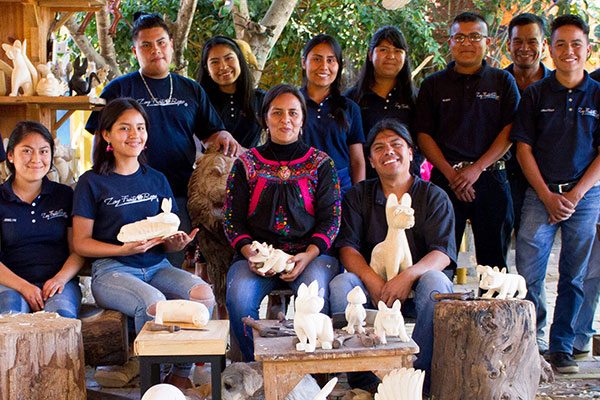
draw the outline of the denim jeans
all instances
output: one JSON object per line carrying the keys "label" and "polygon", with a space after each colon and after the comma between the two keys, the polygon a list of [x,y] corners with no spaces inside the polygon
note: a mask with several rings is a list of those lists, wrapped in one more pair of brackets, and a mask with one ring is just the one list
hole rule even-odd
{"label": "denim jeans", "polygon": [[98,305],[104,308],[116,310],[134,318],[136,333],[140,331],[145,323],[153,318],[147,314],[147,308],[161,300],[170,299],[189,299],[190,290],[199,285],[206,284],[201,278],[186,271],[173,267],[166,258],[158,264],[145,268],[130,267],[109,258],[95,260],[92,266],[92,291]]}
{"label": "denim jeans", "polygon": [[474,202],[465,202],[458,200],[449,186],[448,182],[438,169],[433,169],[431,181],[442,188],[448,195],[453,205],[455,216],[455,235],[457,247],[460,246],[465,228],[467,218],[471,221],[475,245],[477,264],[503,267],[507,267],[507,253],[510,245],[514,216],[510,187],[505,170],[489,171],[484,171],[474,185],[476,196]]}
{"label": "denim jeans", "polygon": [[[590,342],[593,336],[596,332],[593,328],[594,315],[599,301],[600,293],[600,237],[598,233],[593,245],[586,273],[583,283],[583,302],[574,324],[575,336],[573,347],[583,351],[590,351]],[[598,222],[600,224],[600,216]]]}
{"label": "denim jeans", "polygon": [[[439,271],[431,270],[422,275],[414,287],[415,294],[414,298],[406,300],[401,307],[402,315],[416,317],[415,325],[412,336],[413,339],[419,347],[420,351],[414,364],[414,368],[424,370],[426,374],[424,389],[427,393],[429,387],[433,346],[433,322],[435,301],[431,297],[432,292],[449,293],[453,291],[453,286],[445,273]],[[348,292],[352,290],[355,286],[359,286],[367,296],[367,308],[374,308],[367,289],[357,275],[347,272],[337,276],[330,282],[330,301],[332,314],[345,313],[345,309],[348,303],[346,297]],[[367,380],[364,373],[348,374],[348,381],[351,387],[364,387]]]}
{"label": "denim jeans", "polygon": [[[65,318],[77,318],[81,302],[81,291],[78,283],[78,279],[73,279],[66,283],[62,293],[57,293],[46,301],[44,307],[44,311],[49,312],[54,312]],[[27,313],[31,312],[30,306],[19,292],[6,286],[0,285],[0,313]],[[41,289],[44,283],[34,284]]]}
{"label": "denim jeans", "polygon": [[532,301],[536,309],[537,329],[537,337],[543,337],[547,314],[546,307],[545,279],[548,261],[556,233],[560,228],[562,243],[559,262],[559,279],[553,323],[550,332],[549,351],[571,353],[575,337],[574,324],[583,301],[583,281],[595,235],[596,224],[600,207],[600,186],[595,186],[588,191],[578,204],[574,213],[569,219],[555,224],[548,224],[548,214],[543,204],[533,189],[527,189],[522,211],[521,225],[516,246],[516,264],[518,272],[526,279],[528,292],[526,298]]}
{"label": "denim jeans", "polygon": [[317,280],[319,287],[324,289],[324,296],[325,304],[320,313],[329,314],[329,283],[333,277],[339,273],[339,264],[336,258],[324,254],[314,259],[293,282],[285,282],[276,277],[262,277],[249,270],[248,263],[245,259],[234,262],[228,271],[227,278],[226,304],[231,325],[231,331],[239,345],[244,361],[248,362],[254,360],[254,351],[252,330],[244,328],[241,318],[249,316],[257,320],[261,300],[275,289],[289,287],[296,293],[301,283],[308,285],[313,281]]}

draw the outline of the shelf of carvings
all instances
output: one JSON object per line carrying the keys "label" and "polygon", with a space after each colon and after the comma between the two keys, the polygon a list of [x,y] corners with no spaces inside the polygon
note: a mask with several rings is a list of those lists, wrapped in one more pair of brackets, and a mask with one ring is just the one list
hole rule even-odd
{"label": "shelf of carvings", "polygon": [[45,7],[57,11],[92,11],[97,10],[105,6],[106,2],[105,0],[0,0],[0,3],[18,3],[37,6],[40,7]]}

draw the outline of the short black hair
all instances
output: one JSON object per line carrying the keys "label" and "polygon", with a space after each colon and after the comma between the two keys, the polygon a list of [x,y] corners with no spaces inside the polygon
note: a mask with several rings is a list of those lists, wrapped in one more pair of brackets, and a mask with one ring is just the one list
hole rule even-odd
{"label": "short black hair", "polygon": [[385,130],[389,130],[395,133],[403,139],[404,139],[410,148],[414,150],[414,144],[408,129],[406,125],[393,118],[387,118],[377,122],[371,129],[368,134],[366,143],[365,145],[369,152],[370,153],[371,148],[378,134]]}
{"label": "short black hair", "polygon": [[450,26],[450,33],[453,26],[458,23],[467,22],[479,22],[484,25],[486,30],[486,34],[489,29],[488,25],[485,19],[481,14],[474,12],[464,12],[457,15],[453,20]]}
{"label": "short black hair", "polygon": [[576,27],[582,30],[588,40],[589,40],[589,34],[590,30],[589,26],[580,16],[572,14],[566,14],[557,17],[552,21],[551,26],[551,32],[550,37],[552,38],[556,30],[561,27],[567,25],[571,25]]}
{"label": "short black hair", "polygon": [[512,35],[513,28],[517,26],[522,26],[532,24],[537,24],[543,37],[546,35],[546,25],[543,19],[535,14],[529,13],[523,13],[518,15],[511,19],[509,23],[508,30],[508,38],[511,39]]}
{"label": "short black hair", "polygon": [[138,35],[141,30],[149,29],[158,27],[164,29],[171,39],[171,33],[167,25],[164,20],[159,14],[155,13],[136,12],[133,17],[134,19],[133,26],[131,34],[132,41],[136,40]]}

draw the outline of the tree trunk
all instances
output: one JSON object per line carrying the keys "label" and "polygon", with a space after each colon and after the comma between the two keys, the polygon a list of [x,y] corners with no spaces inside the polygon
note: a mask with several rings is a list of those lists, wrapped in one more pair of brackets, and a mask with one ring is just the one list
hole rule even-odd
{"label": "tree trunk", "polygon": [[236,37],[249,43],[258,61],[258,70],[253,71],[255,82],[259,82],[270,51],[276,43],[289,20],[293,11],[299,0],[273,0],[269,8],[259,23],[257,23],[251,20],[248,11],[247,0],[239,0],[239,6],[237,0],[234,4],[232,11],[236,33]]}
{"label": "tree trunk", "polygon": [[471,399],[534,400],[540,379],[541,365],[536,342],[534,305],[528,301],[512,299],[506,300],[492,300],[471,301],[442,301],[435,306],[434,323],[434,343],[431,386],[433,398],[440,400],[452,400]]}
{"label": "tree trunk", "polygon": [[85,375],[80,320],[63,318],[53,313],[36,313],[0,316],[0,346],[2,353],[0,360],[0,399],[53,400],[57,399],[72,400],[82,400],[86,398]]}
{"label": "tree trunk", "polygon": [[125,315],[115,310],[103,310],[92,316],[88,317],[84,317],[86,309],[90,310],[95,307],[88,305],[83,305],[82,310],[80,314],[82,323],[82,333],[86,365],[92,366],[115,365],[122,365],[128,361],[129,353],[129,347],[127,325],[127,319]]}
{"label": "tree trunk", "polygon": [[169,22],[168,23],[172,35],[174,50],[173,60],[174,66],[174,72],[182,75],[187,76],[188,70],[187,72],[188,63],[185,57],[185,53],[187,46],[188,37],[191,27],[195,10],[197,5],[197,0],[180,0],[180,5],[175,23]]}
{"label": "tree trunk", "polygon": [[116,59],[117,59],[116,53],[113,40],[109,33],[109,29],[111,25],[110,15],[107,10],[104,8],[95,13],[98,38],[100,49],[100,54],[105,59],[105,63],[109,65],[112,71],[118,71],[118,76],[121,75]]}

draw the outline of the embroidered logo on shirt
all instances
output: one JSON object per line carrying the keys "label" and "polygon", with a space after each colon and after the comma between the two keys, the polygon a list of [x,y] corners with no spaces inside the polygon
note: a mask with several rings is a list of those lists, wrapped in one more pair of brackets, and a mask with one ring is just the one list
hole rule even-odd
{"label": "embroidered logo on shirt", "polygon": [[578,113],[579,113],[583,116],[590,116],[596,119],[600,119],[600,115],[598,111],[597,110],[586,107],[579,107],[578,109]]}
{"label": "embroidered logo on shirt", "polygon": [[451,98],[444,98],[441,100],[444,104],[446,102],[450,102],[451,100]]}
{"label": "embroidered logo on shirt", "polygon": [[57,218],[68,218],[68,214],[62,209],[58,210],[49,210],[51,211],[41,213],[42,218],[49,220]]}
{"label": "embroidered logo on shirt", "polygon": [[498,92],[485,92],[487,91],[479,92],[480,91],[476,92],[476,98],[484,100],[482,99],[500,100],[500,96],[496,93]]}
{"label": "embroidered logo on shirt", "polygon": [[5,218],[4,217],[3,222],[17,222],[17,219],[15,218]]}
{"label": "embroidered logo on shirt", "polygon": [[133,196],[125,195],[120,197],[116,199],[112,197],[105,199],[104,202],[107,206],[114,206],[115,208],[143,202],[154,201],[158,201],[158,196],[154,194],[144,193],[140,193],[142,194],[132,195]]}
{"label": "embroidered logo on shirt", "polygon": [[152,99],[137,98],[139,104],[145,107],[154,107],[173,106],[177,106],[182,105],[186,107],[189,105],[185,100],[179,100],[175,98],[167,99],[157,99],[158,101],[156,102]]}
{"label": "embroidered logo on shirt", "polygon": [[555,109],[551,108],[547,108],[545,109],[541,109],[540,112],[545,113],[550,113],[555,111]]}
{"label": "embroidered logo on shirt", "polygon": [[395,108],[400,109],[410,109],[410,106],[407,104],[401,103],[403,104],[397,103],[394,104]]}

